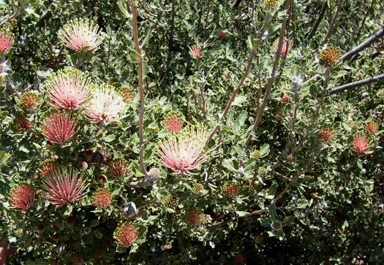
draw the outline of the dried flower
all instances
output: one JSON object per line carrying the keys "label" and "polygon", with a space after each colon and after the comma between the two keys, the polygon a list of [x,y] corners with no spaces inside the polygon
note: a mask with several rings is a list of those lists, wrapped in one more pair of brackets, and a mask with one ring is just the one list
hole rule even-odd
{"label": "dried flower", "polygon": [[92,51],[96,49],[101,43],[104,37],[99,33],[99,27],[93,23],[93,21],[83,18],[75,19],[67,23],[59,32],[59,40],[63,43],[69,48],[76,51],[82,51],[85,47],[87,51]]}
{"label": "dried flower", "polygon": [[228,182],[224,184],[223,191],[226,196],[230,197],[234,197],[238,195],[241,187],[234,183],[233,183]]}
{"label": "dried flower", "polygon": [[328,47],[322,51],[320,55],[320,64],[321,64],[327,67],[331,67],[331,66],[335,65],[340,57],[340,53],[338,49],[334,47]]}
{"label": "dried flower", "polygon": [[73,226],[76,222],[76,218],[73,216],[68,216],[66,219],[66,223]]}
{"label": "dried flower", "polygon": [[42,223],[41,223],[37,226],[37,230],[39,233],[43,233],[46,229],[46,225]]}
{"label": "dried flower", "polygon": [[14,207],[19,209],[23,211],[25,211],[31,207],[33,205],[35,198],[36,193],[32,186],[29,185],[25,183],[20,183],[13,187],[10,192],[10,204]]}
{"label": "dried flower", "polygon": [[107,249],[103,246],[100,244],[98,245],[97,245],[93,251],[93,255],[98,259],[102,258],[103,257],[104,257],[107,252]]}
{"label": "dried flower", "polygon": [[99,189],[95,191],[92,197],[92,201],[93,205],[99,208],[104,208],[110,205],[112,201],[112,196],[111,191],[107,188],[99,188]]}
{"label": "dried flower", "polygon": [[204,215],[198,210],[193,209],[186,214],[184,218],[185,223],[192,226],[196,226],[201,224],[204,218]]}
{"label": "dried flower", "polygon": [[81,177],[79,178],[78,174],[75,170],[62,167],[61,168],[57,168],[49,172],[48,176],[44,180],[44,185],[46,193],[46,198],[52,203],[60,206],[67,205],[74,201],[78,201],[84,198],[87,192],[85,191],[88,185]]}
{"label": "dried flower", "polygon": [[356,135],[352,143],[354,146],[354,150],[359,153],[365,153],[370,147],[369,142],[368,144],[368,139],[361,135]]}
{"label": "dried flower", "polygon": [[99,175],[101,176],[97,176],[97,181],[99,184],[103,184],[107,183],[108,179],[107,180],[107,176],[103,175]]}
{"label": "dried flower", "polygon": [[78,70],[73,68],[66,68],[51,76],[49,80],[45,82],[45,86],[46,86],[50,95],[50,105],[55,108],[60,109],[70,109],[75,110],[83,108],[86,102],[91,98],[91,94],[87,79],[85,75]]}
{"label": "dried flower", "polygon": [[134,97],[134,95],[131,89],[127,87],[123,87],[119,90],[119,94],[123,99],[126,103],[127,102],[131,101]]}
{"label": "dried flower", "polygon": [[20,98],[20,106],[25,110],[32,110],[38,105],[39,101],[39,96],[36,92],[28,91],[30,92],[25,92]]}
{"label": "dried flower", "polygon": [[278,231],[282,229],[282,225],[281,221],[277,220],[273,220],[275,221],[272,221],[271,226],[272,229],[276,231]]}
{"label": "dried flower", "polygon": [[128,164],[126,160],[122,158],[116,158],[110,163],[108,167],[108,171],[109,175],[115,178],[119,178],[123,177],[126,173],[128,169]]}
{"label": "dried flower", "polygon": [[78,156],[77,152],[73,151],[72,153],[71,151],[70,158],[71,160],[76,161],[78,157]]}
{"label": "dried flower", "polygon": [[196,59],[201,57],[200,50],[200,48],[198,47],[194,47],[190,48],[190,55]]}
{"label": "dried flower", "polygon": [[172,112],[168,114],[163,121],[163,126],[169,131],[180,132],[183,126],[183,122],[180,115],[179,114],[175,112]]}
{"label": "dried flower", "polygon": [[136,241],[138,237],[138,230],[135,226],[135,225],[129,222],[125,222],[117,228],[114,233],[113,238],[116,240],[120,247],[128,247]]}
{"label": "dried flower", "polygon": [[7,32],[2,30],[1,32],[0,30],[0,54],[3,55],[7,54],[9,51],[13,43],[13,39],[12,34],[11,34]]}
{"label": "dried flower", "polygon": [[204,129],[199,129],[185,128],[182,132],[178,133],[174,133],[169,136],[164,140],[159,143],[158,148],[159,163],[164,166],[168,168],[172,169],[177,173],[187,174],[187,175],[192,173],[190,171],[195,169],[203,162],[209,157],[203,152],[203,148],[208,137],[208,132]]}
{"label": "dried flower", "polygon": [[125,104],[122,97],[116,92],[112,86],[107,85],[103,85],[94,91],[93,97],[90,102],[90,104],[87,109],[85,113],[92,122],[97,123],[101,122],[108,123],[113,122],[119,120],[125,108]]}
{"label": "dried flower", "polygon": [[159,177],[160,177],[160,170],[157,168],[151,168],[148,173],[148,174],[151,178],[156,179]]}
{"label": "dried flower", "polygon": [[[284,41],[282,47],[281,54],[283,55],[287,53],[292,49],[292,45],[290,41]],[[275,42],[274,42],[272,47],[275,52],[277,52],[278,49],[279,39],[276,39]]]}
{"label": "dried flower", "polygon": [[331,128],[327,127],[326,127],[322,129],[321,129],[317,136],[317,139],[318,137],[319,141],[324,142],[328,142],[332,140],[333,138],[333,133]]}
{"label": "dried flower", "polygon": [[378,128],[378,125],[374,122],[369,122],[367,125],[366,123],[365,130],[373,134],[377,132]]}
{"label": "dried flower", "polygon": [[42,128],[43,134],[46,138],[52,142],[57,144],[61,144],[73,138],[79,130],[77,120],[72,114],[62,111],[64,112],[52,112],[46,116],[43,122]]}
{"label": "dried flower", "polygon": [[73,263],[75,265],[80,265],[84,264],[84,261],[82,259],[80,254],[72,254],[70,257],[70,259]]}
{"label": "dried flower", "polygon": [[29,121],[28,119],[21,115],[16,115],[18,116],[15,116],[14,120],[13,120],[15,128],[18,131],[24,131],[28,130],[32,127],[34,123],[33,121]]}
{"label": "dried flower", "polygon": [[134,202],[131,202],[127,203],[123,210],[125,216],[131,219],[133,219],[137,217],[138,213],[138,211]]}
{"label": "dried flower", "polygon": [[57,242],[59,241],[61,237],[60,237],[59,233],[55,233],[51,235],[51,239]]}

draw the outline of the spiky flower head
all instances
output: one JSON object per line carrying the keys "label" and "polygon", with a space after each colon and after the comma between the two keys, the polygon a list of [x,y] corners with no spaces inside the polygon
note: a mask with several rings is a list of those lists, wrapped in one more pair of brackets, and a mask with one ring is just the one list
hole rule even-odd
{"label": "spiky flower head", "polygon": [[87,79],[85,75],[78,70],[73,68],[66,68],[52,75],[50,79],[45,82],[45,86],[46,86],[50,95],[50,105],[55,108],[60,109],[70,109],[75,110],[83,108],[87,101],[91,98],[91,94]]}
{"label": "spiky flower head", "polygon": [[278,1],[276,0],[265,0],[264,3],[265,8],[268,9],[274,9],[278,7]]}
{"label": "spiky flower head", "polygon": [[99,208],[104,208],[110,205],[112,201],[112,196],[111,191],[107,188],[99,188],[99,189],[95,191],[92,197],[92,201],[93,205]]}
{"label": "spiky flower head", "polygon": [[354,150],[358,153],[365,153],[370,147],[369,143],[366,137],[361,135],[355,135],[355,137],[352,143],[354,146]]}
{"label": "spiky flower head", "polygon": [[204,214],[201,213],[201,211],[194,209],[190,211],[184,216],[184,220],[187,225],[193,226],[197,226],[201,224],[204,219]]}
{"label": "spiky flower head", "polygon": [[377,123],[373,122],[370,122],[366,124],[365,129],[367,131],[373,134],[377,132],[378,128],[378,127]]}
{"label": "spiky flower head", "polygon": [[107,124],[111,122],[118,121],[122,115],[124,111],[126,106],[124,102],[122,97],[118,94],[112,86],[103,84],[93,92],[93,96],[87,109],[85,113],[90,120],[95,123],[103,122]]}
{"label": "spiky flower head", "polygon": [[282,229],[282,225],[281,221],[277,220],[273,220],[275,221],[272,221],[271,226],[272,229],[276,231],[280,231]]}
{"label": "spiky flower head", "polygon": [[38,105],[39,101],[39,96],[36,92],[28,91],[29,92],[25,92],[20,98],[20,106],[25,110],[31,110],[35,108]]}
{"label": "spiky flower head", "polygon": [[39,175],[41,178],[45,178],[50,172],[56,168],[57,168],[57,162],[53,160],[49,159],[50,160],[45,160],[40,166],[38,170],[39,174]]}
{"label": "spiky flower head", "polygon": [[70,169],[65,167],[61,167],[53,170],[49,172],[48,176],[44,180],[44,186],[46,193],[46,198],[53,204],[61,206],[67,205],[75,201],[78,201],[84,198],[87,192],[86,189],[88,185],[79,175],[74,169]]}
{"label": "spiky flower head", "polygon": [[255,150],[253,154],[253,155],[256,159],[260,159],[261,158],[261,154],[260,150]]}
{"label": "spiky flower head", "polygon": [[59,38],[62,43],[68,48],[76,51],[82,51],[85,47],[87,51],[92,51],[96,49],[100,45],[104,38],[100,32],[99,34],[99,27],[92,21],[88,19],[84,18],[78,18],[68,22],[59,32]]}
{"label": "spiky flower head", "polygon": [[43,124],[41,128],[45,137],[53,143],[60,144],[67,142],[75,136],[79,129],[77,119],[74,115],[68,112],[62,111],[57,112],[53,111],[44,118]]}
{"label": "spiky flower head", "polygon": [[331,66],[335,65],[340,57],[340,53],[338,49],[334,47],[327,47],[321,52],[320,57],[320,64],[321,64],[327,67],[331,67]]}
{"label": "spiky flower head", "polygon": [[267,169],[265,167],[261,167],[258,169],[258,173],[263,176],[267,174]]}
{"label": "spiky flower head", "polygon": [[14,207],[19,209],[23,211],[25,211],[31,207],[33,205],[35,198],[36,193],[33,187],[25,183],[20,183],[13,187],[10,192],[10,204]]}
{"label": "spiky flower head", "polygon": [[0,33],[0,54],[3,55],[7,54],[11,47],[13,43],[13,38],[12,34],[9,33],[3,30],[1,30]]}
{"label": "spiky flower head", "polygon": [[168,207],[175,209],[178,206],[180,198],[175,196],[173,196],[170,194],[169,194],[165,197],[165,201]]}
{"label": "spiky flower head", "polygon": [[107,250],[104,245],[99,244],[94,248],[93,253],[93,255],[98,259],[103,258],[107,252]]}
{"label": "spiky flower head", "polygon": [[119,95],[122,97],[125,102],[127,102],[131,101],[134,97],[133,91],[130,88],[126,87],[122,87],[119,91]]}
{"label": "spiky flower head", "polygon": [[108,171],[109,175],[115,178],[119,178],[124,177],[128,169],[128,164],[126,160],[122,158],[115,158],[108,166]]}
{"label": "spiky flower head", "polygon": [[183,122],[181,117],[177,112],[171,111],[173,112],[168,113],[164,119],[163,121],[163,125],[168,131],[179,132],[180,132],[183,126]]}
{"label": "spiky flower head", "polygon": [[21,115],[16,115],[18,116],[15,116],[14,120],[13,120],[15,128],[18,131],[24,131],[28,130],[33,126],[34,122],[32,121],[30,121],[25,117]]}
{"label": "spiky flower head", "polygon": [[113,237],[117,242],[120,247],[128,247],[134,243],[137,240],[138,236],[138,230],[134,224],[130,222],[124,222],[123,224],[118,227],[115,231],[113,235]]}
{"label": "spiky flower head", "polygon": [[332,140],[333,138],[333,132],[331,128],[327,127],[323,128],[322,128],[318,134],[317,137],[320,140],[318,141],[324,142],[328,142]]}
{"label": "spiky flower head", "polygon": [[201,51],[199,47],[195,46],[193,47],[191,47],[190,50],[190,55],[194,58],[196,59],[201,57],[201,53],[200,53]]}
{"label": "spiky flower head", "polygon": [[203,191],[204,189],[203,185],[199,183],[197,183],[193,186],[193,190],[195,193],[199,193]]}
{"label": "spiky flower head", "polygon": [[229,197],[234,197],[238,195],[240,191],[240,186],[234,183],[228,182],[224,184],[223,189],[224,194]]}
{"label": "spiky flower head", "polygon": [[[283,43],[281,53],[283,55],[287,53],[291,50],[293,46],[291,42],[288,40],[287,40],[283,41]],[[277,52],[278,49],[279,39],[276,39],[272,46],[274,51]]]}
{"label": "spiky flower head", "polygon": [[177,133],[173,133],[164,140],[159,142],[158,147],[158,160],[160,164],[175,171],[177,174],[191,174],[190,171],[195,169],[209,157],[205,154],[203,149],[209,134],[204,128],[194,128],[188,127]]}

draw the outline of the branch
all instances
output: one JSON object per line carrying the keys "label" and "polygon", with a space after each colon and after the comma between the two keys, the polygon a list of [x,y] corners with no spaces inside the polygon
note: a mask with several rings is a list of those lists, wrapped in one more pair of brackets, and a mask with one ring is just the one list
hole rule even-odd
{"label": "branch", "polygon": [[340,86],[328,92],[327,94],[330,95],[347,90],[357,87],[360,87],[374,82],[378,82],[382,80],[384,80],[384,74],[377,76],[351,83]]}
{"label": "branch", "polygon": [[312,38],[314,35],[320,23],[324,16],[326,10],[328,7],[327,2],[326,0],[323,6],[320,14],[315,24],[310,33],[307,37],[306,39],[308,40]]}
{"label": "branch", "polygon": [[26,4],[26,2],[22,0],[19,0],[19,4],[20,4],[18,8],[15,12],[15,13],[10,16],[6,19],[0,23],[0,28],[6,23],[11,20],[20,15],[21,13],[20,11],[25,8]]}
{"label": "branch", "polygon": [[[240,218],[242,218],[257,215],[262,213],[268,210],[266,209],[268,208],[264,208],[264,209],[259,210],[249,213],[244,216],[240,217],[238,216],[234,218],[223,222],[216,225],[206,225],[206,228],[213,228],[225,225],[225,224],[238,220]],[[222,215],[219,215],[220,219],[224,216],[224,214],[220,214]],[[217,218],[213,219],[216,220],[216,219]]]}
{"label": "branch", "polygon": [[341,1],[338,6],[335,14],[332,20],[327,33],[325,37],[320,46],[323,46],[328,40],[331,35],[333,27],[339,12],[341,8]]}

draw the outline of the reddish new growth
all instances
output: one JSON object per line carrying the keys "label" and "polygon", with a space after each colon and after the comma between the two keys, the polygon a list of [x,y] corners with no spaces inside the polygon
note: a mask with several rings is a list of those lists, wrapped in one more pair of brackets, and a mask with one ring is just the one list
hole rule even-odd
{"label": "reddish new growth", "polygon": [[229,183],[229,182],[225,184],[223,188],[223,192],[229,197],[234,197],[238,195],[240,190],[240,186],[236,184],[232,183]]}
{"label": "reddish new growth", "polygon": [[317,137],[319,140],[320,141],[324,142],[328,142],[332,140],[333,138],[333,134],[332,130],[328,127],[326,127],[322,129],[321,130],[318,134]]}
{"label": "reddish new growth", "polygon": [[[288,53],[292,48],[292,44],[288,41],[284,41],[282,48],[281,54],[283,55],[284,54]],[[278,38],[274,43],[273,45],[273,49],[276,53],[278,49],[279,40]]]}
{"label": "reddish new growth", "polygon": [[204,218],[203,213],[202,215],[200,211],[194,209],[194,210],[189,211],[185,216],[184,219],[185,223],[192,226],[196,226],[201,224]]}
{"label": "reddish new growth", "polygon": [[61,206],[67,205],[72,202],[80,200],[84,198],[87,192],[85,190],[88,186],[84,180],[80,177],[79,179],[77,172],[73,170],[65,168],[58,168],[51,171],[48,175],[44,180],[44,184],[46,193],[46,198],[53,204]]}
{"label": "reddish new growth", "polygon": [[108,171],[109,175],[116,178],[120,178],[124,176],[126,173],[128,169],[128,164],[126,160],[122,158],[116,158],[110,163],[108,167]]}
{"label": "reddish new growth", "polygon": [[14,125],[16,130],[19,131],[25,131],[30,129],[33,125],[34,124],[33,121],[29,121],[28,119],[21,115],[17,115],[14,119]]}
{"label": "reddish new growth", "polygon": [[218,30],[218,34],[220,39],[225,39],[227,36],[228,35],[224,32],[220,30]]}
{"label": "reddish new growth", "polygon": [[57,167],[57,163],[53,160],[45,160],[41,165],[38,170],[39,174],[39,175],[41,178],[45,178],[49,173]]}
{"label": "reddish new growth", "polygon": [[172,244],[168,244],[170,245],[166,245],[161,247],[162,251],[163,251],[167,250],[172,249]]}
{"label": "reddish new growth", "polygon": [[284,93],[284,95],[281,99],[281,102],[285,104],[287,104],[291,102],[290,98],[287,93]]}
{"label": "reddish new growth", "polygon": [[183,122],[181,118],[177,113],[173,112],[169,114],[166,117],[163,122],[163,126],[169,131],[180,132],[183,126]]}
{"label": "reddish new growth", "polygon": [[100,189],[96,190],[92,197],[92,201],[93,205],[99,208],[104,208],[110,205],[112,201],[112,197],[111,192],[108,188],[98,188]]}
{"label": "reddish new growth", "polygon": [[365,126],[365,130],[371,133],[376,133],[378,129],[378,125],[374,122],[370,122]]}
{"label": "reddish new growth", "polygon": [[128,247],[136,241],[138,237],[138,229],[132,223],[128,222],[124,222],[123,224],[118,227],[115,231],[113,236],[115,240],[116,240],[120,247]]}
{"label": "reddish new growth", "polygon": [[14,207],[19,209],[23,211],[25,211],[31,207],[33,205],[35,198],[36,193],[34,189],[29,185],[25,183],[21,183],[13,187],[10,192],[10,204]]}
{"label": "reddish new growth", "polygon": [[201,57],[200,50],[198,47],[194,47],[190,48],[190,53],[192,57],[197,58]]}
{"label": "reddish new growth", "polygon": [[46,138],[52,142],[57,144],[61,144],[65,142],[70,140],[71,138],[75,136],[78,131],[78,124],[76,119],[73,115],[66,112],[51,112],[45,119],[42,126],[43,134]]}
{"label": "reddish new growth", "polygon": [[360,135],[356,135],[352,143],[354,146],[354,150],[359,153],[365,153],[370,147],[370,146],[367,139],[364,136]]}
{"label": "reddish new growth", "polygon": [[0,31],[0,54],[4,55],[7,54],[13,43],[13,40],[12,35],[4,31]]}

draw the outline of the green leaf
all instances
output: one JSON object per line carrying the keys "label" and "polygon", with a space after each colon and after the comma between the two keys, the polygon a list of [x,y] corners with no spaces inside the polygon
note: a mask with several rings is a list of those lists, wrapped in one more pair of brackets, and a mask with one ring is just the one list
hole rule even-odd
{"label": "green leaf", "polygon": [[119,0],[118,3],[117,3],[120,10],[123,14],[124,15],[128,18],[131,19],[131,16],[128,11],[126,7],[125,6],[125,1],[121,0]]}
{"label": "green leaf", "polygon": [[262,218],[264,219],[260,219],[261,223],[262,226],[269,227],[271,225],[272,221],[272,219],[270,218]]}
{"label": "green leaf", "polygon": [[246,216],[248,213],[243,211],[236,211],[236,214],[240,217]]}
{"label": "green leaf", "polygon": [[261,157],[264,157],[268,155],[270,151],[270,147],[269,144],[264,144],[260,149]]}
{"label": "green leaf", "polygon": [[147,27],[146,25],[145,37],[141,45],[142,47],[146,45],[145,44],[149,41],[151,33],[152,32],[151,27]]}
{"label": "green leaf", "polygon": [[282,221],[283,225],[287,226],[291,224],[293,222],[294,218],[293,216],[286,216],[283,221],[283,223]]}
{"label": "green leaf", "polygon": [[233,100],[232,106],[241,106],[242,104],[242,103],[246,102],[247,98],[246,96],[237,96],[234,101]]}
{"label": "green leaf", "polygon": [[269,194],[274,194],[276,192],[278,185],[276,182],[273,182],[271,186],[270,185]]}
{"label": "green leaf", "polygon": [[237,172],[237,169],[234,168],[232,161],[230,162],[232,163],[227,162],[223,162],[222,165],[229,170],[235,172]]}
{"label": "green leaf", "polygon": [[111,135],[109,135],[104,138],[104,141],[107,142],[111,142],[115,139],[115,135],[113,134]]}
{"label": "green leaf", "polygon": [[272,219],[275,220],[276,220],[277,217],[276,208],[275,204],[270,204],[269,208],[269,212],[271,216]]}

